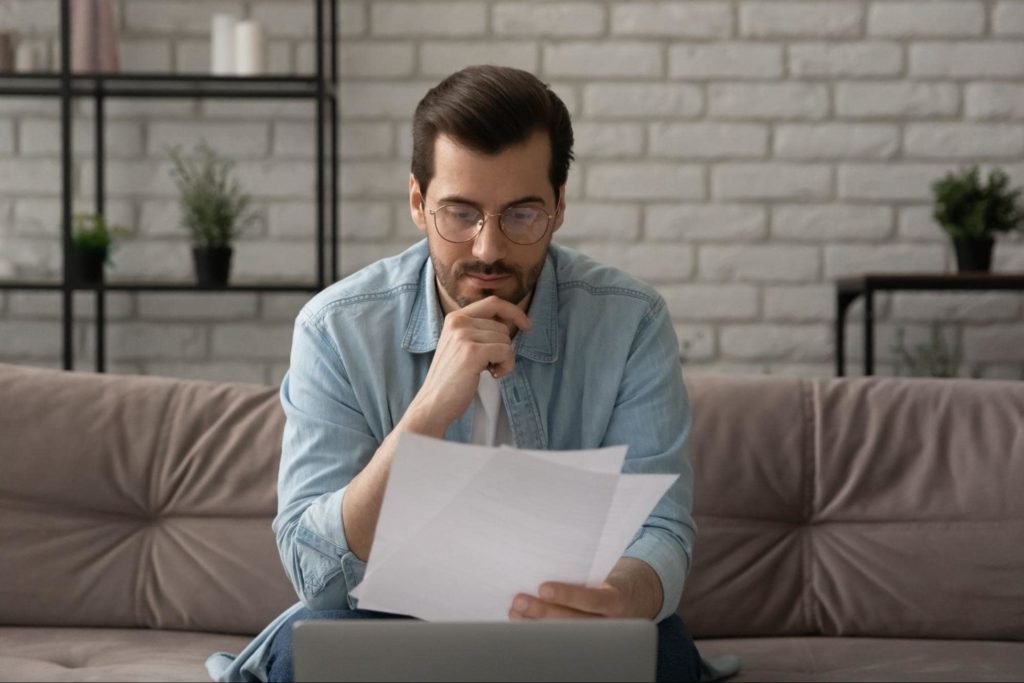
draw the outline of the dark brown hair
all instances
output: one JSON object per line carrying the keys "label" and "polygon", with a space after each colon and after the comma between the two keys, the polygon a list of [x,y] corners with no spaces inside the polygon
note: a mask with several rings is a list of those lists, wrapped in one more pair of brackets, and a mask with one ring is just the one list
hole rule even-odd
{"label": "dark brown hair", "polygon": [[551,153],[549,177],[558,202],[560,188],[566,181],[570,164],[573,159],[573,135],[570,116],[562,100],[534,75],[526,71],[509,67],[483,65],[467,67],[449,76],[426,94],[415,110],[413,125],[412,173],[424,195],[434,174],[434,147],[438,135],[445,134],[464,146],[481,153],[496,154],[513,145],[525,142],[534,131],[543,130],[549,134]]}

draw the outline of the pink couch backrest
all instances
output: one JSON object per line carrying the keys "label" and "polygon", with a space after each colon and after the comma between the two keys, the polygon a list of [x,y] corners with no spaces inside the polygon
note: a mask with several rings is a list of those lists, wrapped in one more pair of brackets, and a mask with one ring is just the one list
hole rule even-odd
{"label": "pink couch backrest", "polygon": [[[1024,639],[1024,383],[869,379],[824,381],[697,375],[687,378],[695,413],[693,440],[698,535],[694,562],[679,611],[697,636],[820,634]],[[0,624],[141,627],[255,633],[297,599],[281,568],[271,529],[283,417],[276,389],[260,386],[61,372],[0,365]]]}
{"label": "pink couch backrest", "polygon": [[830,380],[712,376],[687,378],[695,415],[693,442],[697,536],[694,565],[678,610],[693,633],[700,636],[785,635],[803,634],[956,638],[1024,639],[1024,382],[873,378]]}

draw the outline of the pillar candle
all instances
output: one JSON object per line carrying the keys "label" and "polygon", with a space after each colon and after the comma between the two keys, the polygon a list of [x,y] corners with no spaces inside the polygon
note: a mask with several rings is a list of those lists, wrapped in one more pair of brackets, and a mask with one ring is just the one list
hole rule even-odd
{"label": "pillar candle", "polygon": [[235,71],[235,35],[237,21],[235,17],[227,14],[215,14],[212,19],[211,26],[211,70],[214,75],[233,75]]}
{"label": "pillar candle", "polygon": [[264,50],[264,38],[262,25],[253,19],[239,22],[236,28],[235,41],[236,54],[235,65],[235,72],[239,75],[258,75],[264,72],[263,56]]}
{"label": "pillar candle", "polygon": [[29,41],[23,39],[19,43],[16,49],[15,56],[15,71],[19,73],[27,73],[39,70],[42,66],[37,58],[38,52],[37,47]]}

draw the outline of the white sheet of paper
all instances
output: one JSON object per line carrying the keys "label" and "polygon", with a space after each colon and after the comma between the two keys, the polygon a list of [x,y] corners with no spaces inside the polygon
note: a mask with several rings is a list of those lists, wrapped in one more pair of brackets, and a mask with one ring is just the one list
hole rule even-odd
{"label": "white sheet of paper", "polygon": [[602,583],[616,563],[657,502],[677,479],[679,475],[655,474],[653,475],[626,475],[619,477],[596,554],[586,584],[593,586]]}
{"label": "white sheet of paper", "polygon": [[353,592],[361,608],[406,614],[429,620],[506,620],[513,596],[520,591],[535,594],[540,582],[553,581],[597,585],[604,579],[643,520],[677,476],[620,474],[626,447],[575,451],[529,451],[505,447],[493,448],[447,442],[407,433],[399,439],[364,580]]}

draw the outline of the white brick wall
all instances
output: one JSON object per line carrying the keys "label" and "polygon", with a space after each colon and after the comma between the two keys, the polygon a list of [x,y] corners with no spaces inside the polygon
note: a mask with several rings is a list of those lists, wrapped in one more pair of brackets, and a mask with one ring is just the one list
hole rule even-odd
{"label": "white brick wall", "polygon": [[[468,63],[496,62],[533,70],[562,96],[574,117],[577,160],[570,174],[568,211],[557,239],[650,281],[666,298],[691,371],[775,373],[817,377],[833,373],[834,278],[870,271],[929,272],[954,268],[951,248],[932,218],[930,183],[950,170],[973,163],[1007,168],[1016,186],[1024,180],[1024,0],[556,0],[340,0],[341,268],[346,274],[419,240],[407,209],[411,114],[417,102],[441,77]],[[182,229],[165,147],[204,139],[237,162],[238,177],[255,197],[261,220],[237,245],[234,275],[240,281],[308,280],[314,270],[314,108],[308,101],[114,100],[107,101],[107,215],[139,233],[116,251],[110,279],[190,280],[193,276],[187,233]],[[291,325],[305,295],[111,293],[108,362],[111,370],[263,383],[277,383],[287,369]],[[59,270],[59,108],[55,101],[0,97],[0,277],[54,277]],[[213,12],[230,11],[266,22],[270,73],[309,73],[314,60],[312,3],[292,0],[119,0],[122,56],[126,71],[204,71],[209,63],[208,27]],[[895,331],[905,328],[908,344],[927,341],[931,322],[940,320],[964,344],[964,375],[1024,379],[1024,303],[1020,294],[918,293],[879,296],[876,355],[882,372],[892,371]],[[60,363],[60,296],[53,293],[0,292],[0,361],[56,366]],[[56,4],[51,0],[8,0],[0,5],[0,22],[56,56]],[[76,212],[90,209],[93,189],[91,106],[80,105],[74,129]],[[93,296],[77,294],[75,349],[80,368],[92,368]],[[1024,270],[1023,236],[999,238],[995,268]],[[861,352],[859,303],[848,314],[848,368],[857,375]]]}

